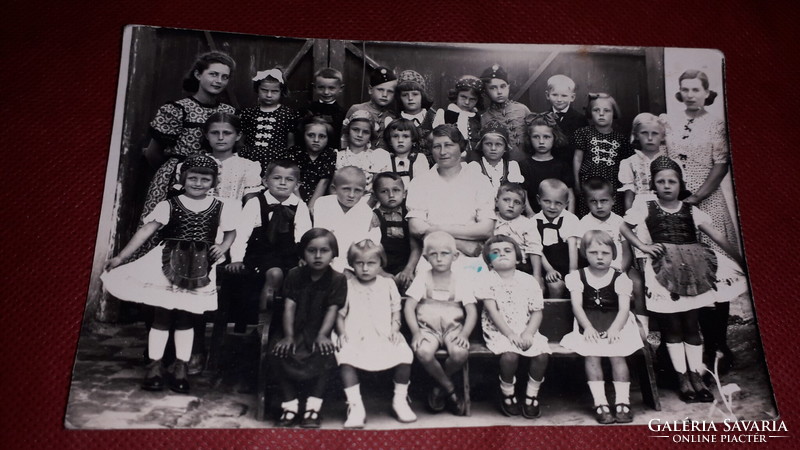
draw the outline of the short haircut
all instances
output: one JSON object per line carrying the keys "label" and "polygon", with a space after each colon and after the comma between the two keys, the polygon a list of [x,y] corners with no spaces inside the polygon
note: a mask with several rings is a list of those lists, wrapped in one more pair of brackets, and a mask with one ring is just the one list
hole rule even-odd
{"label": "short haircut", "polygon": [[565,75],[561,74],[556,74],[547,79],[547,87],[546,89],[548,93],[553,89],[559,86],[565,86],[574,93],[576,89],[576,85],[574,81],[569,77]]}
{"label": "short haircut", "polygon": [[303,234],[298,244],[298,251],[302,260],[303,254],[312,240],[319,238],[324,238],[328,239],[329,246],[331,247],[334,258],[339,256],[338,242],[334,234],[329,230],[322,228],[313,228]]}
{"label": "short haircut", "polygon": [[638,134],[642,128],[647,125],[654,125],[658,127],[662,135],[662,143],[663,145],[666,134],[666,128],[664,123],[656,116],[650,113],[645,112],[639,114],[633,119],[631,133],[631,143],[638,142]]}
{"label": "short haircut", "polygon": [[621,112],[619,107],[616,101],[610,94],[604,93],[588,93],[588,99],[586,111],[586,115],[587,119],[591,122],[592,118],[591,112],[594,102],[599,99],[604,99],[609,100],[612,109],[613,115],[613,120],[619,120],[621,117]]}
{"label": "short haircut", "polygon": [[452,235],[444,231],[435,231],[426,235],[423,240],[423,254],[425,254],[431,245],[442,244],[446,246],[455,252],[457,249],[456,242]]}
{"label": "short haircut", "polygon": [[607,190],[613,197],[614,191],[613,184],[606,179],[601,177],[594,176],[589,178],[582,183],[583,190],[587,192],[603,190]]}
{"label": "short haircut", "polygon": [[370,239],[365,239],[358,242],[354,242],[349,248],[347,254],[348,265],[353,266],[357,257],[375,253],[379,256],[381,268],[385,267],[387,263],[387,256],[382,245],[374,242]]}
{"label": "short haircut", "polygon": [[428,139],[431,146],[434,137],[446,137],[459,146],[461,153],[465,151],[467,146],[467,142],[457,127],[452,124],[443,124],[434,128],[429,135]]}
{"label": "short haircut", "polygon": [[519,183],[505,182],[498,188],[497,197],[499,197],[502,193],[509,192],[514,193],[520,196],[524,204],[527,200],[527,192],[523,185]]}
{"label": "short haircut", "polygon": [[[323,117],[322,116],[308,115],[301,120],[298,129],[301,135],[304,135],[308,127],[315,125],[321,125],[325,128],[327,136],[330,139],[334,135],[335,131],[330,121]],[[330,141],[329,144],[330,147]]]}
{"label": "short haircut", "polygon": [[350,180],[354,178],[359,178],[365,188],[367,184],[366,176],[363,170],[355,166],[345,166],[335,171],[332,180],[332,184],[336,185],[342,182],[342,180]]}
{"label": "short haircut", "polygon": [[482,257],[486,264],[490,267],[492,266],[490,258],[491,245],[497,243],[503,242],[512,244],[514,246],[516,257],[517,262],[522,262],[524,258],[522,251],[518,243],[512,238],[508,236],[504,235],[494,235],[487,240],[484,244],[482,251]]}
{"label": "short haircut", "polygon": [[554,178],[550,178],[544,180],[539,184],[538,191],[539,196],[543,195],[543,190],[546,189],[557,190],[561,190],[565,196],[568,196],[568,188],[566,184],[562,181]]}
{"label": "short haircut", "polygon": [[373,180],[372,185],[373,192],[377,193],[380,185],[380,181],[385,179],[389,179],[395,181],[400,181],[405,188],[402,176],[395,172],[381,172],[374,176]]}
{"label": "short haircut", "polygon": [[617,257],[617,249],[612,237],[607,232],[599,230],[589,230],[582,237],[580,245],[580,253],[585,259],[586,255],[586,249],[592,244],[597,244],[609,246],[612,250],[612,255],[615,260]]}
{"label": "short haircut", "polygon": [[411,134],[412,143],[417,144],[420,138],[420,132],[411,120],[403,118],[399,118],[394,120],[386,126],[383,136],[387,149],[394,154],[394,150],[391,145],[391,139],[390,135],[392,131],[409,131]]}
{"label": "short haircut", "polygon": [[343,75],[339,70],[327,67],[317,70],[314,74],[314,81],[317,78],[333,79],[337,80],[340,84],[344,83]]}
{"label": "short haircut", "polygon": [[269,163],[266,167],[263,172],[264,173],[263,177],[266,178],[270,176],[278,167],[291,170],[295,173],[295,175],[299,180],[300,174],[300,169],[298,165],[294,162],[286,159],[276,160]]}

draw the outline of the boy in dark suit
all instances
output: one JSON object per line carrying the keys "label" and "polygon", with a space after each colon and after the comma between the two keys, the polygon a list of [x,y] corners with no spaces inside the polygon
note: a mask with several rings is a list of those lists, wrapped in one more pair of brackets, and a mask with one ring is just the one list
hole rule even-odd
{"label": "boy in dark suit", "polygon": [[559,128],[567,137],[569,141],[568,145],[553,149],[553,156],[570,164],[572,164],[574,153],[573,136],[576,130],[589,125],[588,121],[584,114],[571,107],[571,103],[575,100],[575,82],[570,78],[560,73],[549,78],[547,82],[546,97],[556,118]]}

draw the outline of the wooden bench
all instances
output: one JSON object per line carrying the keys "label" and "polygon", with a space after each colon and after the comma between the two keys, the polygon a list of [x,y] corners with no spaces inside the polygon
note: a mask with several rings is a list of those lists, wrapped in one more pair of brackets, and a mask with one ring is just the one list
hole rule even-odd
{"label": "wooden bench", "polygon": [[[551,357],[582,357],[560,345],[561,338],[573,330],[574,317],[569,299],[546,299],[543,317],[539,332],[548,338],[551,351]],[[629,357],[628,362],[632,373],[638,378],[644,402],[655,410],[661,410],[660,402],[653,363],[654,358],[650,346],[646,344],[646,336],[642,327],[638,322],[641,339],[645,342],[644,347]],[[480,331],[480,318],[470,341],[469,358],[462,369],[463,379],[463,393],[466,409],[466,415],[471,415],[471,402],[469,368],[469,359],[476,358],[491,358],[498,357],[488,349],[483,341]],[[437,353],[438,358],[446,358],[446,351],[440,349]]]}

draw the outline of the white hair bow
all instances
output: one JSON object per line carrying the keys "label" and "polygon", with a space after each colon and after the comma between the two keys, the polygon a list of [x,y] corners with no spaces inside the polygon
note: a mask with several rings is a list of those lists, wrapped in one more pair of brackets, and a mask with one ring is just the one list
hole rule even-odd
{"label": "white hair bow", "polygon": [[281,84],[285,84],[282,72],[277,68],[267,70],[263,71],[258,71],[256,75],[253,77],[252,81],[256,82],[261,81],[267,78],[267,77],[271,77],[276,80]]}

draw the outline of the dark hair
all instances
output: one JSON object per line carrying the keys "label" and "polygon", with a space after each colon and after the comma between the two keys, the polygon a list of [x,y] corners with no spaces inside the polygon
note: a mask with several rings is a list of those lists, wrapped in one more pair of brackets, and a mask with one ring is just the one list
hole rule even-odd
{"label": "dark hair", "polygon": [[604,178],[595,176],[589,178],[582,183],[582,187],[584,191],[597,191],[605,189],[613,196],[614,190],[612,183]]}
{"label": "dark hair", "polygon": [[312,125],[320,125],[324,126],[327,135],[329,139],[334,135],[335,131],[330,121],[322,116],[319,116],[310,114],[300,120],[298,128],[299,135],[304,135],[308,127]]}
{"label": "dark hair", "polygon": [[508,182],[505,182],[498,188],[497,195],[498,198],[502,193],[506,192],[510,192],[519,195],[524,203],[526,202],[527,198],[527,192],[523,185],[519,183]]}
{"label": "dark hair", "polygon": [[[240,116],[230,113],[221,111],[217,111],[209,116],[203,124],[202,127],[201,146],[206,149],[210,149],[210,144],[206,136],[212,124],[217,123],[225,123],[229,124],[233,127],[237,134],[241,132],[242,129]],[[241,140],[234,143],[233,152],[237,152],[239,148]]]}
{"label": "dark hair", "polygon": [[526,117],[526,130],[530,139],[533,127],[538,126],[545,126],[550,128],[552,132],[554,140],[553,144],[553,148],[559,148],[569,145],[569,138],[564,133],[550,112],[542,114],[533,114]]}
{"label": "dark hair", "polygon": [[[287,99],[291,96],[286,83],[286,78],[284,74],[284,82],[281,82],[277,79],[271,76],[267,76],[263,79],[256,81],[252,82],[254,92],[258,93],[261,85],[264,81],[269,82],[278,83],[281,95],[281,102]],[[283,74],[285,73],[280,67],[274,67],[278,70]]]}
{"label": "dark hair", "polygon": [[347,255],[347,261],[350,266],[353,266],[355,260],[358,255],[371,252],[376,252],[379,256],[381,268],[385,267],[388,261],[386,253],[382,245],[374,242],[370,239],[365,239],[358,242],[353,243],[348,250]]}
{"label": "dark hair", "polygon": [[585,233],[581,239],[580,250],[581,255],[586,259],[586,249],[590,244],[595,243],[611,247],[613,259],[617,259],[617,249],[613,239],[607,232],[599,230],[590,230]]}
{"label": "dark hair", "polygon": [[385,128],[383,136],[387,149],[392,153],[394,153],[394,149],[391,145],[391,140],[390,135],[391,131],[408,131],[411,133],[412,147],[420,141],[420,132],[411,120],[403,118],[399,118],[394,120]]}
{"label": "dark hair", "polygon": [[651,172],[651,175],[649,184],[650,190],[656,192],[655,183],[655,175],[662,171],[667,170],[673,170],[678,175],[679,183],[679,189],[678,200],[682,200],[692,195],[688,190],[684,181],[683,176],[681,171],[665,167]]}
{"label": "dark hair", "polygon": [[296,172],[296,176],[299,178],[300,174],[300,168],[295,162],[285,159],[272,161],[266,165],[263,171],[263,177],[265,178],[269,177],[275,169],[279,167],[282,168],[292,170]]}
{"label": "dark hair", "polygon": [[613,115],[613,121],[620,120],[621,116],[621,112],[619,107],[616,101],[610,94],[604,93],[589,93],[588,96],[587,106],[585,112],[586,117],[591,123],[592,119],[591,111],[592,109],[592,103],[599,99],[607,99],[611,104],[612,111]]}
{"label": "dark hair", "polygon": [[[712,104],[717,96],[717,92],[709,89],[709,80],[707,75],[702,71],[694,69],[690,69],[683,72],[678,79],[679,85],[683,80],[690,79],[696,79],[700,80],[702,86],[708,93],[708,97],[704,100],[704,105],[708,106]],[[680,91],[675,94],[678,101],[683,103],[683,99]]]}
{"label": "dark hair", "polygon": [[199,87],[199,82],[194,73],[202,73],[209,68],[211,64],[217,63],[225,65],[230,68],[231,76],[235,69],[236,65],[234,60],[227,54],[219,51],[213,51],[199,55],[195,61],[192,67],[184,79],[182,85],[183,89],[187,92],[194,93],[198,91]]}
{"label": "dark hair", "polygon": [[339,256],[338,242],[334,234],[327,229],[321,228],[312,228],[304,233],[299,242],[297,247],[301,260],[306,249],[312,240],[323,237],[328,239],[334,258]]}
{"label": "dark hair", "polygon": [[317,70],[314,74],[313,79],[316,80],[316,78],[334,79],[338,81],[340,84],[344,84],[343,75],[339,70],[327,67]]}
{"label": "dark hair", "polygon": [[491,268],[492,266],[489,256],[490,252],[490,248],[492,244],[503,242],[510,243],[514,246],[517,262],[522,262],[524,259],[521,249],[518,243],[512,238],[508,236],[504,235],[494,235],[485,241],[482,251],[482,256],[487,266]]}
{"label": "dark hair", "polygon": [[433,105],[433,101],[420,84],[412,81],[404,81],[399,83],[398,84],[395,94],[398,100],[397,105],[398,111],[402,111],[402,102],[400,93],[417,90],[421,93],[421,98],[422,110],[428,110]]}
{"label": "dark hair", "polygon": [[395,172],[382,172],[375,175],[372,182],[372,190],[376,195],[378,189],[379,181],[385,179],[390,179],[394,181],[400,181],[402,184],[403,182],[402,176]]}
{"label": "dark hair", "polygon": [[179,177],[179,181],[181,185],[185,185],[187,176],[189,172],[198,174],[211,175],[213,179],[212,187],[216,187],[218,183],[218,171],[214,169],[207,167],[191,167],[187,169],[180,172]]}
{"label": "dark hair", "polygon": [[443,124],[434,128],[428,136],[429,146],[432,145],[433,139],[435,137],[446,137],[459,146],[462,153],[467,149],[467,142],[466,140],[456,126],[451,124]]}
{"label": "dark hair", "polygon": [[478,111],[482,111],[484,108],[484,104],[483,97],[482,93],[473,88],[465,87],[459,89],[453,88],[448,91],[448,98],[451,103],[456,103],[458,97],[458,93],[462,91],[470,91],[477,97],[476,108]]}

